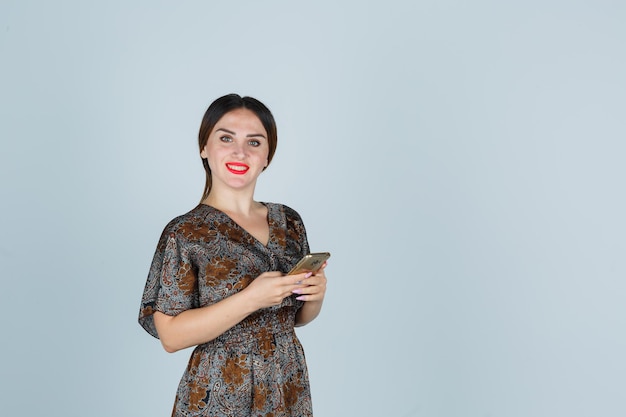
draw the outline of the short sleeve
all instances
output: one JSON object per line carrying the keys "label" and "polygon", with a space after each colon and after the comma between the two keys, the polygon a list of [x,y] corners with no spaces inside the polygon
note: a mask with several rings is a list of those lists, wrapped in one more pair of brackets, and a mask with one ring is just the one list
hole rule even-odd
{"label": "short sleeve", "polygon": [[303,256],[309,254],[310,250],[305,227],[301,216],[294,210],[288,206],[284,206],[285,218],[286,216],[287,244],[286,253],[291,256],[289,270]]}
{"label": "short sleeve", "polygon": [[174,316],[184,311],[198,306],[197,274],[189,258],[188,245],[174,232],[170,232],[166,229],[160,239],[152,261],[142,298],[139,315],[139,324],[151,335],[158,338],[158,334],[155,327],[153,317],[154,312],[158,311],[170,316]]}
{"label": "short sleeve", "polygon": [[303,222],[299,215],[298,215],[294,223],[295,234],[299,242],[301,249],[301,254],[302,256],[306,255],[310,253],[310,249],[307,236],[306,230]]}

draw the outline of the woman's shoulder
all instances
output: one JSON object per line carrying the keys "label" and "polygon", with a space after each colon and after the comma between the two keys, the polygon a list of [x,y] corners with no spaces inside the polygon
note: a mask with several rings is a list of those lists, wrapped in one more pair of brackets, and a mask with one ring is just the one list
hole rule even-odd
{"label": "woman's shoulder", "polygon": [[289,206],[285,204],[279,203],[273,203],[264,203],[270,210],[274,210],[284,215],[287,221],[302,221],[300,214],[296,210]]}
{"label": "woman's shoulder", "polygon": [[216,222],[213,221],[216,216],[216,214],[211,207],[203,204],[199,204],[188,212],[175,217],[166,224],[163,231],[163,236],[181,237],[192,238],[197,234],[205,235],[207,229],[212,227],[210,226]]}

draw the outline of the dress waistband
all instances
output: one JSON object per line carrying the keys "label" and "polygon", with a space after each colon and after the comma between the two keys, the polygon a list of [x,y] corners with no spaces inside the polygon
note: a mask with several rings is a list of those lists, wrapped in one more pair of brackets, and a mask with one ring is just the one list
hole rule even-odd
{"label": "dress waistband", "polygon": [[242,348],[246,349],[258,347],[266,347],[272,344],[276,344],[277,340],[285,336],[290,336],[295,335],[294,326],[294,313],[289,309],[281,308],[274,311],[261,310],[248,317],[224,333],[213,340],[199,346],[205,349],[211,349],[221,347],[228,349],[237,348]]}

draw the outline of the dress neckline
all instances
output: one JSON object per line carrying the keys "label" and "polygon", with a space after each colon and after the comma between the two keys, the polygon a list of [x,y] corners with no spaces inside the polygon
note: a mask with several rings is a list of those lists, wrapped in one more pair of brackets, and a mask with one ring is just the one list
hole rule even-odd
{"label": "dress neckline", "polygon": [[242,231],[245,235],[251,239],[259,246],[265,249],[269,249],[269,247],[272,241],[273,231],[273,204],[264,202],[258,202],[267,208],[267,214],[266,219],[268,226],[268,241],[266,245],[258,239],[244,228],[225,212],[215,207],[205,203],[200,203],[199,205],[218,213],[223,217],[224,217],[235,227]]}

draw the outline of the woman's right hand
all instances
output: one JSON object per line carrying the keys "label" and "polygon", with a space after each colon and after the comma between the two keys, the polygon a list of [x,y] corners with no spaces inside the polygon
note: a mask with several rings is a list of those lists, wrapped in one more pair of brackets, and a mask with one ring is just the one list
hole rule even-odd
{"label": "woman's right hand", "polygon": [[243,290],[249,297],[256,309],[261,309],[281,304],[284,298],[292,295],[295,289],[304,287],[302,281],[310,276],[310,272],[291,275],[285,275],[278,271],[272,271],[268,272],[264,272],[255,279]]}

